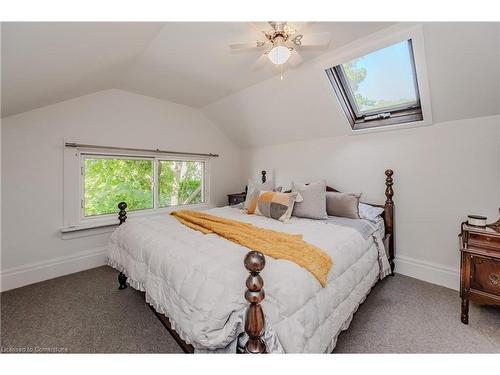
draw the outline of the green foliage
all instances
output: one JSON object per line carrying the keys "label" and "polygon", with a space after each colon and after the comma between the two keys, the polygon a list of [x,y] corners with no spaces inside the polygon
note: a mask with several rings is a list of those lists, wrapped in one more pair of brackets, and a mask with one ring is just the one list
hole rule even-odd
{"label": "green foliage", "polygon": [[90,216],[113,213],[117,211],[117,204],[121,201],[126,201],[130,210],[149,208],[153,208],[153,196],[152,192],[153,172],[153,162],[150,160],[136,160],[95,158],[97,159],[85,159],[85,216]]}
{"label": "green foliage", "polygon": [[365,68],[361,68],[357,66],[359,59],[355,59],[343,64],[343,69],[350,83],[352,90],[356,93],[359,87],[359,84],[366,78],[367,72]]}
{"label": "green foliage", "polygon": [[[136,210],[153,208],[153,181],[154,165],[152,160],[111,159],[103,158],[86,158],[85,163],[85,191],[84,210],[85,216],[92,216],[113,213],[117,213],[117,204],[121,201],[127,202],[128,210]],[[199,203],[203,202],[202,186],[204,162],[165,161],[159,161],[159,199],[160,207],[175,205]]]}
{"label": "green foliage", "polygon": [[203,198],[202,185],[204,162],[184,161],[159,161],[159,206],[162,207],[188,204],[203,203]]}

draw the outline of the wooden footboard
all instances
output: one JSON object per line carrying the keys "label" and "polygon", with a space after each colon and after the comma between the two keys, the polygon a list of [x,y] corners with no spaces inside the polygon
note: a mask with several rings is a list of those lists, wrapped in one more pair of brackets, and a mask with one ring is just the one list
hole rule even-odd
{"label": "wooden footboard", "polygon": [[[265,319],[263,310],[261,304],[265,297],[265,293],[263,288],[264,282],[260,272],[265,268],[265,257],[260,251],[249,251],[244,258],[244,265],[249,272],[246,282],[245,298],[249,303],[245,316],[244,330],[248,336],[248,340],[243,348],[238,348],[238,353],[253,354],[259,354],[268,353],[264,339],[265,329]],[[389,169],[385,171],[385,190],[386,200],[383,205],[373,205],[379,207],[384,208],[383,219],[384,217],[385,231],[384,243],[386,247],[390,264],[393,271],[394,269],[395,245],[394,236],[394,206],[393,197],[394,193],[393,188],[393,171]],[[186,352],[193,352],[193,347],[183,342],[172,330],[166,316],[164,320],[162,315],[161,320]],[[126,209],[128,205],[124,202],[118,203],[119,213],[119,225],[123,224],[127,218]],[[126,275],[120,273],[118,277],[120,289],[126,288]],[[266,182],[266,172],[262,170],[262,181]],[[339,191],[329,186],[328,185],[327,191]]]}

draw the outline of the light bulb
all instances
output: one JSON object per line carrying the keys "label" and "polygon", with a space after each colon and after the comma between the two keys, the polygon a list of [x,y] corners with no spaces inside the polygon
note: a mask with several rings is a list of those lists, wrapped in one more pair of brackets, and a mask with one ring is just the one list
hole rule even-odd
{"label": "light bulb", "polygon": [[276,65],[280,65],[286,63],[289,58],[290,58],[291,54],[291,52],[289,48],[285,46],[281,45],[276,45],[269,51],[268,56],[269,59],[272,63]]}

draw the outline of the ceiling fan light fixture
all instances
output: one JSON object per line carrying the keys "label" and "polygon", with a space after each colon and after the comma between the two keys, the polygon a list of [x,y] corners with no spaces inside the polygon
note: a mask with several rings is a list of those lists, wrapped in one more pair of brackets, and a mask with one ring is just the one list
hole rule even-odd
{"label": "ceiling fan light fixture", "polygon": [[286,63],[290,57],[291,56],[291,52],[289,48],[283,45],[279,44],[277,45],[276,45],[269,51],[267,55],[269,59],[272,63],[276,65],[280,65]]}

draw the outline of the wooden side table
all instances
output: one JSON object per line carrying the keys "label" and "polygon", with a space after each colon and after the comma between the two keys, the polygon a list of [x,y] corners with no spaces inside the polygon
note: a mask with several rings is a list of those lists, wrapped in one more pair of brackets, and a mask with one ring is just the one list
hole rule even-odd
{"label": "wooden side table", "polygon": [[246,193],[244,192],[242,193],[240,193],[228,194],[228,204],[231,205],[235,205],[244,202],[246,198]]}
{"label": "wooden side table", "polygon": [[470,300],[481,304],[487,304],[500,305],[500,232],[494,224],[486,227],[477,227],[462,223],[461,230],[461,276],[460,295],[462,300],[461,305],[461,322],[468,325],[469,303]]}

